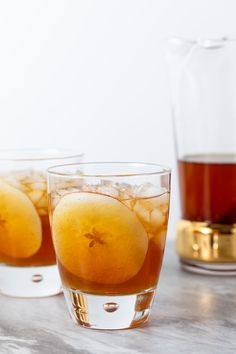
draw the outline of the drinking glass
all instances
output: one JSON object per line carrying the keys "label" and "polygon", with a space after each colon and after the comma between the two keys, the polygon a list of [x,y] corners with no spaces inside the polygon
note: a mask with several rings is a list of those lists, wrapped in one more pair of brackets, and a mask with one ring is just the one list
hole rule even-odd
{"label": "drinking glass", "polygon": [[82,157],[77,151],[50,149],[46,150],[40,149],[2,150],[0,152],[0,292],[7,295],[21,297],[36,297],[53,295],[61,292],[61,284],[56,265],[55,253],[52,242],[49,221],[47,200],[46,171],[48,167],[57,163],[65,163],[80,162]]}
{"label": "drinking glass", "polygon": [[184,268],[193,271],[226,275],[227,274],[236,274],[236,40],[227,38],[213,39],[196,39],[170,38],[168,42],[167,54],[168,58],[172,98],[172,109],[175,131],[178,165],[182,220],[177,223],[177,251]]}
{"label": "drinking glass", "polygon": [[48,169],[48,181],[49,205],[53,240],[64,293],[71,317],[77,323],[85,327],[101,329],[117,329],[135,327],[140,325],[148,319],[161,268],[165,244],[169,209],[170,185],[170,170],[159,165],[139,163],[81,163],[54,167]]}

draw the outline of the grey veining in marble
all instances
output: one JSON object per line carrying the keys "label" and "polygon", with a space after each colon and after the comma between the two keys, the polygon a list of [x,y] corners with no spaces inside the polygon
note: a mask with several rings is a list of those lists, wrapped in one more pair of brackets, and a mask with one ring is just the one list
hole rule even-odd
{"label": "grey veining in marble", "polygon": [[72,353],[89,354],[93,353],[104,354],[168,353],[184,353],[188,354],[203,353],[223,354],[236,353],[236,278],[232,277],[202,276],[185,272],[180,269],[174,250],[173,242],[166,249],[165,260],[151,317],[150,322],[141,328],[122,331],[98,331],[81,328],[74,324],[69,317],[62,294],[55,297],[36,299],[19,299],[0,296],[0,354],[33,354],[44,353],[51,354]]}

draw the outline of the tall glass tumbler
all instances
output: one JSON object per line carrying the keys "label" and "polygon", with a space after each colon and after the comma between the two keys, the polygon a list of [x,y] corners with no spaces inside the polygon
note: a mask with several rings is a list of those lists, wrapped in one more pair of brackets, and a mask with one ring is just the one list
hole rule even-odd
{"label": "tall glass tumbler", "polygon": [[165,243],[168,220],[170,188],[170,170],[156,164],[128,163],[83,163],[79,164],[53,167],[48,170],[48,185],[52,231],[58,266],[69,311],[73,320],[84,327],[100,329],[116,329],[136,327],[147,321],[158,280],[161,268]]}
{"label": "tall glass tumbler", "polygon": [[55,295],[61,291],[61,284],[56,265],[56,259],[52,241],[49,221],[47,197],[46,170],[49,167],[57,163],[65,163],[80,162],[82,157],[77,151],[61,149],[20,149],[16,150],[0,150],[0,292],[7,295],[19,297],[37,297]]}
{"label": "tall glass tumbler", "polygon": [[189,40],[178,38],[168,39],[167,54],[171,87],[172,110],[175,132],[179,179],[182,220],[177,223],[177,252],[184,267],[190,270],[204,272],[212,272],[222,274],[236,274],[236,41],[225,38],[219,39]]}

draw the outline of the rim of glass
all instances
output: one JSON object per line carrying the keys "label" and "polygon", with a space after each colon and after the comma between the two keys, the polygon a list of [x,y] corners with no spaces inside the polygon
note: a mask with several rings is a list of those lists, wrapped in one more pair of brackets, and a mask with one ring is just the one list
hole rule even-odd
{"label": "rim of glass", "polygon": [[[171,168],[158,164],[154,163],[138,162],[112,162],[109,161],[105,162],[86,162],[67,164],[51,166],[51,167],[47,169],[47,173],[50,175],[69,177],[82,177],[80,176],[87,177],[103,178],[110,177],[132,177],[139,176],[162,175],[167,175],[171,173]],[[86,173],[68,172],[63,172],[63,169],[70,167],[89,166],[93,166],[91,165],[98,166],[103,166],[112,165],[116,166],[121,165],[127,166],[140,167],[140,172],[128,173],[117,173],[111,174],[113,173]],[[152,167],[153,171],[148,172],[142,171],[142,167]]]}
{"label": "rim of glass", "polygon": [[224,35],[226,36],[207,37],[209,36],[203,37],[194,37],[174,36],[170,36],[165,39],[169,42],[175,41],[180,43],[193,44],[197,44],[205,46],[205,45],[214,44],[222,44],[230,42],[236,42],[236,35],[228,36]]}
{"label": "rim of glass", "polygon": [[24,161],[41,161],[60,160],[79,157],[83,157],[84,153],[80,152],[79,153],[76,149],[68,148],[15,148],[13,149],[0,149],[0,161],[13,161],[17,162]]}

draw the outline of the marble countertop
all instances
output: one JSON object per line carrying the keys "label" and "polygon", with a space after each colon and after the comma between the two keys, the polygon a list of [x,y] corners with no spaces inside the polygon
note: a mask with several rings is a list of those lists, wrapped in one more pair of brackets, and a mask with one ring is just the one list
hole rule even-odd
{"label": "marble countertop", "polygon": [[166,250],[165,259],[150,322],[137,329],[118,331],[100,331],[81,328],[75,325],[69,317],[65,303],[62,295],[47,298],[35,299],[20,299],[0,296],[0,354],[36,354],[40,353],[55,354],[65,353],[98,354],[122,354],[151,353],[159,354],[182,353],[190,354],[199,353],[212,353],[217,354],[236,353],[236,277],[205,276],[188,273],[181,269],[174,251],[174,245],[170,242]]}

